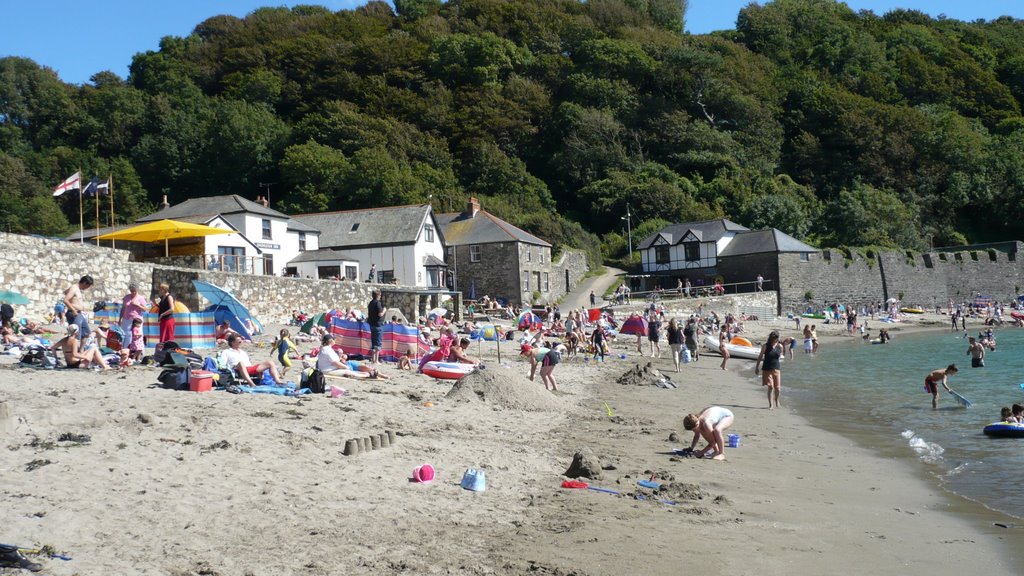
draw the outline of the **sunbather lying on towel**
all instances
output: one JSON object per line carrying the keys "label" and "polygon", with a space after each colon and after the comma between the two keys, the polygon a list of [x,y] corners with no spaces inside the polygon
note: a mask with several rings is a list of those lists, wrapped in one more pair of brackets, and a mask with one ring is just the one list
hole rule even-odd
{"label": "sunbather lying on towel", "polygon": [[97,366],[105,370],[111,369],[105,361],[99,349],[95,348],[85,351],[81,350],[78,336],[79,326],[76,324],[69,324],[67,330],[67,335],[55,343],[50,349],[56,351],[59,347],[63,352],[67,368],[76,368],[87,369]]}

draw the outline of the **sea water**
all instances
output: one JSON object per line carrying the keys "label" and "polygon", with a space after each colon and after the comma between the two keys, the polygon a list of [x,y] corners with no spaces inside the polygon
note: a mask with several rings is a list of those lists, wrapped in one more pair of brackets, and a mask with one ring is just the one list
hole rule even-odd
{"label": "sea water", "polygon": [[[984,426],[1000,420],[1000,407],[1024,402],[1024,329],[996,330],[997,350],[987,352],[984,368],[971,368],[964,333],[941,332],[903,335],[896,333],[891,343],[874,345],[857,341],[822,346],[817,354],[807,355],[797,348],[793,360],[783,363],[783,399],[814,425],[845,435],[887,457],[912,458],[945,489],[1012,516],[1024,519],[1024,492],[1018,487],[1024,472],[1024,439],[990,438],[982,434]],[[924,390],[924,378],[931,370],[943,368],[955,362],[960,372],[948,378],[948,385],[972,402],[972,408],[964,408],[940,386],[939,410],[932,410],[931,395]]]}

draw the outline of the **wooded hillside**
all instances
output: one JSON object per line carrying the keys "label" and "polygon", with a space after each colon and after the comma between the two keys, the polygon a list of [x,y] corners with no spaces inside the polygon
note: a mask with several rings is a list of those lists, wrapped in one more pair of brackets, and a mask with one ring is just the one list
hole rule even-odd
{"label": "wooded hillside", "polygon": [[394,0],[395,9],[380,1],[337,13],[315,6],[260,9],[243,19],[221,16],[205,20],[187,38],[165,37],[158,51],[136,55],[127,79],[99,71],[86,86],[66,85],[49,69],[17,56],[0,59],[0,228],[17,232],[67,234],[77,220],[77,197],[52,198],[52,187],[81,167],[85,176],[113,174],[122,223],[151,210],[163,194],[176,204],[190,197],[236,193],[255,199],[261,182],[271,182],[273,207],[286,212],[332,210],[430,201],[438,211],[460,210],[469,194],[480,198],[485,209],[559,245],[604,249],[606,258],[623,255],[626,204],[633,214],[634,241],[666,222],[725,217],[751,227],[774,227],[817,245],[874,244],[915,248],[1024,237],[1024,21],[1007,18],[969,23],[928,17],[918,12],[858,13],[833,0],[779,0],[739,12],[736,30],[697,37],[683,33],[684,0]]}

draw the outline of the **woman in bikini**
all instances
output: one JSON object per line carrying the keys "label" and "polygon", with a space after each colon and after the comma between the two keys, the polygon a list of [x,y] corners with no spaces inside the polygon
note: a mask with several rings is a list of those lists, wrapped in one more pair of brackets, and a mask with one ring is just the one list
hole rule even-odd
{"label": "woman in bikini", "polygon": [[69,324],[66,336],[51,346],[51,350],[56,351],[59,347],[64,354],[66,367],[70,369],[90,369],[94,364],[104,370],[111,369],[104,360],[98,348],[94,348],[84,351],[80,349],[80,342],[78,336],[79,326],[76,324]]}
{"label": "woman in bikini", "polygon": [[769,409],[780,408],[779,400],[781,392],[781,359],[790,341],[790,337],[780,341],[780,334],[776,331],[772,331],[769,335],[768,340],[763,346],[755,364],[755,375],[760,373],[762,377],[762,385],[768,387],[767,394]]}

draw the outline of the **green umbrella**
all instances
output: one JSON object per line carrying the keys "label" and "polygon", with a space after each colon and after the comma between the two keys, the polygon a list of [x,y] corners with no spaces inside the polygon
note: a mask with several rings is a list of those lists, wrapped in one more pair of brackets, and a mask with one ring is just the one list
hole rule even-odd
{"label": "green umbrella", "polygon": [[314,325],[327,326],[325,313],[318,313],[304,323],[300,328],[300,332],[308,334],[311,334]]}
{"label": "green umbrella", "polygon": [[5,302],[12,305],[26,305],[30,303],[29,299],[22,294],[9,290],[2,290],[0,293],[0,302]]}

